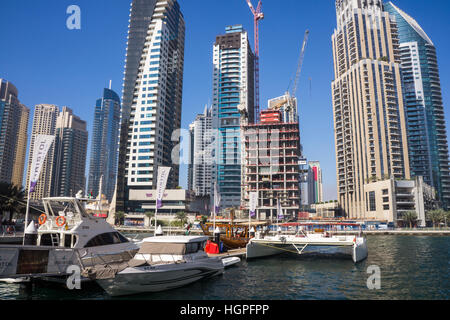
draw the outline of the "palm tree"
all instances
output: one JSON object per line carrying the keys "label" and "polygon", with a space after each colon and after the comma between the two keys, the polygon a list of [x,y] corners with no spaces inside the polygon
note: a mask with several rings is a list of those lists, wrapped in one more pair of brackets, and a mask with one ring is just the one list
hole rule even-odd
{"label": "palm tree", "polygon": [[2,214],[6,212],[10,213],[9,221],[11,222],[14,214],[17,213],[17,214],[22,213],[24,208],[25,190],[21,187],[16,186],[12,184],[1,182],[0,185],[0,213]]}
{"label": "palm tree", "polygon": [[414,211],[408,211],[403,214],[403,218],[406,224],[407,223],[408,223],[411,229],[416,222],[418,217],[416,212]]}
{"label": "palm tree", "polygon": [[183,211],[179,211],[178,213],[177,211],[176,217],[179,221],[180,219],[181,226],[183,226],[187,221],[188,220],[187,217],[186,213]]}
{"label": "palm tree", "polygon": [[441,209],[437,209],[439,210],[432,210],[427,212],[426,215],[426,220],[431,221],[433,226],[434,227],[444,220],[445,211]]}
{"label": "palm tree", "polygon": [[115,215],[116,223],[123,224],[123,220],[125,216],[125,213],[121,211],[119,211],[115,213]]}
{"label": "palm tree", "polygon": [[150,219],[149,224],[151,227],[152,225],[152,220],[155,216],[155,212],[149,211],[144,214]]}

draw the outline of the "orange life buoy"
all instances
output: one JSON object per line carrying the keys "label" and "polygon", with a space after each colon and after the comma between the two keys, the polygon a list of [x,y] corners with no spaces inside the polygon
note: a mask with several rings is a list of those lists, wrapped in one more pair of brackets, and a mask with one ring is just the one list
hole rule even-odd
{"label": "orange life buoy", "polygon": [[60,227],[64,226],[66,223],[66,218],[62,216],[58,216],[56,219],[56,225]]}
{"label": "orange life buoy", "polygon": [[41,214],[43,215],[39,216],[38,221],[40,225],[46,224],[45,223],[47,220],[47,216],[45,214]]}

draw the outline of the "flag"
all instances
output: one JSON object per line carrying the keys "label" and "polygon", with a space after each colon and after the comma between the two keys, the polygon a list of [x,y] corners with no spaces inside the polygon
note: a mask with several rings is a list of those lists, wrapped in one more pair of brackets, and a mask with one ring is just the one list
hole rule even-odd
{"label": "flag", "polygon": [[251,192],[250,195],[250,201],[249,205],[250,209],[250,215],[251,217],[255,217],[256,215],[256,210],[258,199],[258,192]]}
{"label": "flag", "polygon": [[35,189],[40,176],[41,171],[43,166],[49,149],[53,142],[55,138],[54,136],[46,135],[37,135],[35,140],[34,147],[33,155],[30,173],[30,186],[29,193],[35,192]]}
{"label": "flag", "polygon": [[218,185],[216,181],[215,183],[214,188],[214,206],[215,214],[219,214],[220,209],[220,205],[221,199],[220,194],[218,189]]}
{"label": "flag", "polygon": [[277,213],[278,219],[284,219],[284,216],[282,212],[281,201],[282,200],[278,200],[277,205]]}
{"label": "flag", "polygon": [[162,201],[166,187],[168,178],[171,168],[169,167],[159,167],[158,170],[157,191],[157,209],[160,209],[162,206]]}

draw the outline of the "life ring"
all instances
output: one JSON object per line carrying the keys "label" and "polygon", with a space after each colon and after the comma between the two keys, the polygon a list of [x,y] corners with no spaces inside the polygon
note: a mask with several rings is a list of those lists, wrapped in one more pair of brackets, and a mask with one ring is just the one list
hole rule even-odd
{"label": "life ring", "polygon": [[47,220],[47,216],[45,214],[41,214],[43,215],[39,216],[38,221],[40,225],[41,225],[45,224]]}
{"label": "life ring", "polygon": [[58,216],[56,219],[56,225],[59,227],[61,227],[65,225],[66,223],[66,218],[62,216]]}

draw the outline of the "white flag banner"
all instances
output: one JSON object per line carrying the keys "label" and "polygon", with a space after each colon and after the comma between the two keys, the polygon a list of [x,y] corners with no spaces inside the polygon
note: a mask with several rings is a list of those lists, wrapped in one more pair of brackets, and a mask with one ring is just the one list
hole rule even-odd
{"label": "white flag banner", "polygon": [[168,178],[171,168],[169,167],[159,167],[158,170],[157,191],[157,209],[161,208],[162,206],[162,201],[166,187]]}
{"label": "white flag banner", "polygon": [[282,210],[281,201],[282,200],[278,199],[277,206],[277,215],[278,219],[284,219],[284,216]]}
{"label": "white flag banner", "polygon": [[35,140],[30,173],[30,186],[29,193],[33,193],[35,190],[43,166],[48,152],[55,138],[54,136],[46,135],[37,135]]}
{"label": "white flag banner", "polygon": [[256,213],[256,211],[258,200],[258,192],[251,192],[250,195],[250,201],[249,205],[250,211],[250,215],[251,217],[255,217]]}
{"label": "white flag banner", "polygon": [[221,198],[220,195],[218,188],[218,186],[217,182],[215,182],[214,187],[214,206],[215,214],[219,214]]}

